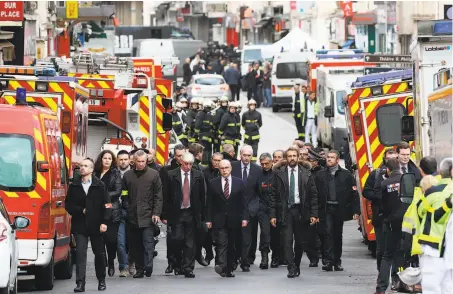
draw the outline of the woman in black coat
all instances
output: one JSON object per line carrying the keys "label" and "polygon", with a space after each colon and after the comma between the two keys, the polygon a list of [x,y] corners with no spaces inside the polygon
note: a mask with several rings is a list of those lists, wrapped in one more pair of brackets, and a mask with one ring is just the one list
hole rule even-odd
{"label": "woman in black coat", "polygon": [[104,150],[99,155],[95,163],[94,173],[104,184],[107,190],[109,198],[112,204],[112,216],[107,225],[107,231],[103,238],[107,249],[108,263],[108,273],[111,278],[115,273],[114,265],[114,261],[116,257],[117,247],[117,239],[119,226],[122,214],[121,209],[120,199],[122,187],[121,173],[120,172],[116,165],[116,158],[113,152],[109,150]]}

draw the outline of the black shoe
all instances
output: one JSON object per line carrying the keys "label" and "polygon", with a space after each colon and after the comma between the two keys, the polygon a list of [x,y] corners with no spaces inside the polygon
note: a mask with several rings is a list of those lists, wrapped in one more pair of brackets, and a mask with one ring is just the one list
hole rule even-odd
{"label": "black shoe", "polygon": [[316,262],[310,262],[309,267],[318,267],[318,263]]}
{"label": "black shoe", "polygon": [[212,251],[211,249],[211,251],[207,250],[206,252],[205,259],[208,263],[214,259],[214,255]]}
{"label": "black shoe", "polygon": [[74,288],[74,292],[85,292],[85,284],[80,282],[81,283],[77,283],[76,287]]}
{"label": "black shoe", "polygon": [[98,286],[98,290],[101,291],[107,290],[106,289],[106,285],[105,280],[99,280]]}
{"label": "black shoe", "polygon": [[227,274],[226,272],[225,277],[229,278],[233,278],[236,276],[231,272],[228,273]]}
{"label": "black shoe", "polygon": [[145,271],[145,276],[147,277],[151,277],[152,275],[152,271]]}
{"label": "black shoe", "polygon": [[174,270],[173,266],[172,264],[168,264],[168,266],[165,271],[166,274],[171,274]]}
{"label": "black shoe", "polygon": [[248,265],[242,265],[240,266],[243,272],[250,272],[250,266]]}
{"label": "black shoe", "polygon": [[208,261],[207,263],[206,260],[201,256],[197,258],[197,261],[200,265],[205,267],[209,265]]}
{"label": "black shoe", "polygon": [[238,263],[236,262],[234,263],[233,264],[233,271],[235,271],[237,269],[238,265]]}
{"label": "black shoe", "polygon": [[334,271],[344,271],[344,268],[340,265],[335,265],[334,267]]}
{"label": "black shoe", "polygon": [[273,258],[271,262],[271,268],[277,268],[279,267],[279,263],[278,258]]}
{"label": "black shoe", "polygon": [[214,267],[216,273],[223,277],[224,277],[226,276],[222,268],[218,265],[216,265],[215,268]]}
{"label": "black shoe", "polygon": [[109,264],[108,267],[108,273],[109,277],[113,277],[115,274],[115,269],[114,264]]}
{"label": "black shoe", "polygon": [[153,255],[154,259],[157,255],[158,257],[158,252],[156,251],[154,251]]}
{"label": "black shoe", "polygon": [[295,269],[296,277],[299,277],[300,275],[300,266],[297,266]]}
{"label": "black shoe", "polygon": [[322,267],[323,272],[324,271],[329,271],[327,272],[333,271],[333,265],[329,263],[328,263]]}
{"label": "black shoe", "polygon": [[175,268],[174,270],[174,274],[177,275],[183,275],[184,274],[182,270],[178,268]]}
{"label": "black shoe", "polygon": [[185,274],[185,278],[195,278],[195,274],[192,272],[187,273]]}
{"label": "black shoe", "polygon": [[137,273],[133,275],[133,278],[144,278],[144,272],[135,272]]}
{"label": "black shoe", "polygon": [[261,254],[262,259],[259,267],[261,268],[259,269],[268,269],[269,265],[269,263],[268,252],[266,251],[262,251]]}
{"label": "black shoe", "polygon": [[289,278],[293,278],[297,277],[297,274],[295,270],[293,269],[292,269],[288,271],[287,277]]}

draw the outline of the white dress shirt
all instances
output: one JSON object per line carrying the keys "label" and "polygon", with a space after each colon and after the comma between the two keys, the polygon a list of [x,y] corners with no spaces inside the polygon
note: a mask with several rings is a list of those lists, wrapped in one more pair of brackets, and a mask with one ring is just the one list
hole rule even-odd
{"label": "white dress shirt", "polygon": [[[191,207],[190,202],[190,181],[191,171],[187,172],[189,187],[189,203],[187,207],[184,207],[182,203],[181,205],[181,209],[186,209]],[[186,171],[185,173],[181,168],[181,173],[182,185],[181,187],[184,194],[184,185]],[[184,196],[183,194],[182,196]]]}
{"label": "white dress shirt", "polygon": [[[241,160],[241,179],[243,174],[243,173],[245,166],[243,162]],[[250,172],[250,163],[249,163],[246,168],[247,176],[248,179]]]}
{"label": "white dress shirt", "polygon": [[312,101],[308,100],[307,103],[307,118],[310,119],[314,119],[315,117],[315,101]]}
{"label": "white dress shirt", "polygon": [[[232,178],[230,174],[227,178],[228,179],[229,189],[229,195],[231,195],[232,182]],[[225,182],[225,177],[222,176],[222,183],[221,181],[222,185],[222,192],[224,191],[226,180]]]}
{"label": "white dress shirt", "polygon": [[[295,189],[295,204],[300,204],[299,190],[298,183],[298,166],[297,164],[294,168]],[[287,188],[290,188],[291,180],[291,173],[292,169],[288,164],[288,181],[289,187]],[[288,196],[291,197],[291,195]]]}
{"label": "white dress shirt", "polygon": [[87,196],[88,194],[88,192],[90,187],[92,183],[92,178],[88,179],[85,183],[82,178],[82,186]]}

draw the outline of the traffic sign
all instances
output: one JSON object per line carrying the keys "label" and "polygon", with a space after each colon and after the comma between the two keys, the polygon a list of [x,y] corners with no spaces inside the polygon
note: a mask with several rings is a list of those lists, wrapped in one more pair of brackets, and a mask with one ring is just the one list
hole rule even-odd
{"label": "traffic sign", "polygon": [[382,73],[392,71],[403,70],[408,68],[398,68],[380,67],[365,67],[364,70],[364,74],[367,75],[378,73]]}
{"label": "traffic sign", "polygon": [[368,54],[364,56],[365,62],[372,63],[410,63],[411,61],[411,56],[409,55],[382,55]]}

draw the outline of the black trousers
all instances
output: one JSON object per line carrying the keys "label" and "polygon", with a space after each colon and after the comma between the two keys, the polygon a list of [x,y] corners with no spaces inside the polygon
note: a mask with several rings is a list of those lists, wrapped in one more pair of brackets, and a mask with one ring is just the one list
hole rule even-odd
{"label": "black trousers", "polygon": [[[305,128],[302,123],[302,118],[300,118],[294,117],[295,121],[295,124],[297,129],[298,135],[298,139],[302,141],[303,142],[305,142]],[[295,116],[297,115],[296,113]]]}
{"label": "black trousers", "polygon": [[239,95],[240,89],[238,85],[233,84],[229,84],[229,86],[231,94],[232,101],[238,101],[239,99]]}
{"label": "black trousers", "polygon": [[385,224],[383,228],[384,232],[385,240],[385,247],[383,255],[379,272],[377,285],[376,292],[385,292],[388,288],[390,273],[391,273],[392,265],[394,270],[397,271],[397,268],[404,267],[405,263],[404,256],[404,249],[401,243],[402,237],[401,225],[396,228],[389,224]]}
{"label": "black trousers", "polygon": [[270,245],[271,235],[269,209],[262,204],[260,204],[260,208],[256,216],[250,218],[248,226],[242,229],[242,255],[241,257],[242,261],[247,260],[246,264],[250,264],[254,261],[256,254],[257,245],[258,225],[259,223],[260,231],[260,236],[259,251],[270,253]]}
{"label": "black trousers", "polygon": [[85,284],[86,278],[87,251],[88,249],[88,240],[90,239],[92,250],[95,256],[95,266],[96,276],[98,280],[105,280],[106,274],[105,253],[103,237],[101,234],[93,235],[88,236],[83,234],[74,234],[75,239],[76,243],[76,282]]}
{"label": "black trousers", "polygon": [[301,214],[299,205],[294,205],[293,207],[289,208],[289,212],[286,219],[285,223],[282,227],[283,239],[283,244],[285,259],[288,265],[288,270],[294,269],[296,267],[295,260],[295,255],[299,260],[303,254],[302,243],[302,224],[300,220]]}
{"label": "black trousers", "polygon": [[109,265],[113,265],[115,260],[118,248],[118,233],[120,222],[114,223],[110,221],[107,225],[107,230],[105,234],[103,235],[104,239],[105,246],[107,250],[108,263]]}
{"label": "black trousers", "polygon": [[154,245],[155,247],[154,232],[154,227],[139,227],[133,224],[129,223],[130,227],[130,239],[129,237],[130,245],[130,249],[129,253],[131,254],[136,267],[136,271],[143,273],[144,271],[152,273],[153,269]]}
{"label": "black trousers", "polygon": [[222,228],[212,229],[214,244],[215,242],[216,260],[216,265],[218,265],[222,268],[224,272],[228,273],[233,271],[233,265],[235,261],[235,242],[236,236],[240,234],[241,228],[229,228],[225,226]]}
{"label": "black trousers", "polygon": [[379,273],[379,271],[381,266],[382,258],[384,253],[385,247],[385,236],[382,224],[378,226],[374,226],[376,239],[376,253],[377,269]]}
{"label": "black trousers", "polygon": [[316,225],[312,225],[307,221],[301,223],[301,239],[302,239],[300,244],[295,243],[295,264],[298,268],[300,266],[304,251],[306,252],[307,256],[311,263],[318,263],[319,261],[317,246],[316,242],[317,238],[318,229]]}
{"label": "black trousers", "polygon": [[341,265],[342,248],[343,226],[344,222],[339,209],[337,205],[329,205],[328,203],[326,211],[326,234],[325,238],[326,248],[326,262],[335,265]]}
{"label": "black trousers", "polygon": [[257,86],[256,86],[252,88],[247,88],[247,98],[248,100],[252,99],[252,98],[256,100],[258,99],[257,96]]}
{"label": "black trousers", "polygon": [[282,244],[281,240],[282,240],[281,228],[279,224],[278,223],[276,227],[272,226],[270,226],[270,246],[272,253],[272,260],[280,260],[280,257],[282,257],[281,260],[283,260],[283,252],[281,244]]}
{"label": "black trousers", "polygon": [[176,267],[181,269],[185,273],[189,273],[193,271],[195,266],[195,255],[196,251],[195,242],[197,226],[196,226],[193,214],[192,209],[182,209],[180,215],[178,222],[172,226],[172,239],[174,243],[175,248],[175,252],[180,253],[175,255]]}

